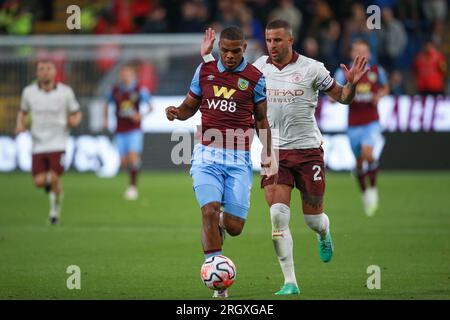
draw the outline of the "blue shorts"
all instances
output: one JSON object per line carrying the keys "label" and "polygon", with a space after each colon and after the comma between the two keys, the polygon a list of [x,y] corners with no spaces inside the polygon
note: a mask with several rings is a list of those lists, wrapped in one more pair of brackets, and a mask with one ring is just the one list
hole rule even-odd
{"label": "blue shorts", "polygon": [[348,127],[347,133],[349,138],[351,147],[354,154],[357,159],[361,154],[361,149],[362,145],[366,145],[374,147],[377,140],[381,135],[381,129],[380,125],[378,121],[374,121],[366,125],[358,126],[352,126]]}
{"label": "blue shorts", "polygon": [[134,130],[126,132],[117,133],[115,139],[116,144],[120,155],[122,157],[126,155],[131,152],[141,154],[143,150],[143,131],[136,129],[138,130]]}
{"label": "blue shorts", "polygon": [[223,206],[225,212],[246,220],[250,204],[250,195],[252,184],[253,174],[249,151],[239,151],[227,149],[220,149],[197,144],[194,148],[191,163],[190,175],[193,179],[193,188],[198,202],[201,207],[211,202],[220,202]]}

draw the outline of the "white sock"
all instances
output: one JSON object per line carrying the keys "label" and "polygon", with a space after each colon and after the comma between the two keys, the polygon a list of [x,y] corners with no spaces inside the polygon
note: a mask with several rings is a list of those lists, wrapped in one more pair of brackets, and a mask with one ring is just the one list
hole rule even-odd
{"label": "white sock", "polygon": [[270,206],[270,211],[272,226],[272,238],[275,250],[285,279],[285,283],[292,283],[297,284],[294,267],[293,254],[293,242],[289,227],[290,213],[290,208],[286,205],[281,203],[277,203]]}
{"label": "white sock", "polygon": [[52,191],[50,193],[49,191],[50,209],[50,217],[57,217],[59,216],[60,208],[60,201],[62,197],[62,194],[57,195],[57,194]]}
{"label": "white sock", "polygon": [[324,213],[320,213],[322,214],[314,215],[310,215],[304,214],[304,219],[307,225],[321,237],[326,235],[329,231],[329,220],[328,216]]}

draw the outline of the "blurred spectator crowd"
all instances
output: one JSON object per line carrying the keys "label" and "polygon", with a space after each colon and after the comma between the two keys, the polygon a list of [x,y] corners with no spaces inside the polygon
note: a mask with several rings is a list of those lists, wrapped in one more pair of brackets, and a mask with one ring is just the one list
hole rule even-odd
{"label": "blurred spectator crowd", "polygon": [[[80,3],[81,11],[81,33],[96,34],[199,33],[211,26],[218,32],[226,26],[235,25],[242,27],[247,37],[255,40],[264,52],[264,27],[267,22],[276,18],[281,18],[290,22],[293,27],[295,42],[294,46],[300,53],[323,62],[330,71],[334,72],[342,62],[348,62],[350,44],[354,39],[362,38],[368,41],[372,50],[372,63],[380,63],[389,72],[392,94],[399,94],[420,92],[429,94],[450,93],[445,87],[448,77],[448,66],[450,51],[449,23],[447,22],[450,0],[342,0],[338,1],[326,0],[216,0],[112,0],[108,1],[44,0],[0,0],[0,34],[24,35],[39,33],[33,26],[36,21],[53,21],[68,14],[56,14],[62,3],[67,5]],[[370,5],[376,5],[380,10],[380,28],[370,29],[366,20],[374,13],[366,11]],[[415,77],[415,81],[404,81]]]}

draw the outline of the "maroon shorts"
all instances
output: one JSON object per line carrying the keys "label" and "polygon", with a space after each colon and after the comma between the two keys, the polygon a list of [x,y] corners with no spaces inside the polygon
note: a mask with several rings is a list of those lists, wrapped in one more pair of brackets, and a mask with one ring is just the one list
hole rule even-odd
{"label": "maroon shorts", "polygon": [[[277,184],[289,185],[298,189],[304,194],[315,196],[323,196],[325,191],[325,167],[323,157],[324,153],[322,147],[311,149],[279,150],[279,165],[278,180]],[[265,179],[262,176],[261,183],[261,187],[263,188],[274,183],[274,179]]]}
{"label": "maroon shorts", "polygon": [[64,171],[64,157],[65,151],[60,151],[56,152],[42,153],[32,154],[32,175],[34,176],[44,172],[53,171],[59,175],[61,175]]}

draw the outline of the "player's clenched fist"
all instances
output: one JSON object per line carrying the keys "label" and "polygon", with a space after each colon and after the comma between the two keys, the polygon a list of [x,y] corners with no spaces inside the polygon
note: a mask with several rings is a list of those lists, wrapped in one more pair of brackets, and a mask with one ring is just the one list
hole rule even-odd
{"label": "player's clenched fist", "polygon": [[179,111],[178,108],[177,108],[173,106],[168,106],[165,111],[166,113],[166,117],[167,117],[169,121],[173,121],[173,120],[178,118]]}

